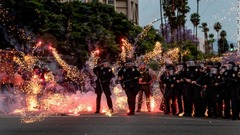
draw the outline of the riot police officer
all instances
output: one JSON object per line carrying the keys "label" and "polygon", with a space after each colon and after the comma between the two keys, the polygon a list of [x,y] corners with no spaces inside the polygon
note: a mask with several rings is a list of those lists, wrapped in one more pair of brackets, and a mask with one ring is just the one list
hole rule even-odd
{"label": "riot police officer", "polygon": [[148,68],[147,67],[146,63],[144,62],[140,62],[139,65],[140,78],[139,79],[139,87],[140,89],[138,93],[137,112],[140,112],[141,110],[141,108],[143,100],[143,93],[145,94],[146,100],[146,104],[148,112],[151,112],[150,100],[151,90],[150,85],[155,81],[156,77],[156,75],[153,70],[152,70]]}
{"label": "riot police officer", "polygon": [[203,85],[203,89],[202,87],[200,91],[201,99],[200,97],[201,103],[200,101],[201,107],[200,115],[202,116],[206,116],[205,115],[207,108],[209,102],[210,104],[210,98],[209,100],[210,95],[208,94],[210,94],[208,86],[213,85],[209,83],[211,83],[211,81],[213,74],[210,72],[212,67],[213,67],[213,62],[211,61],[207,61],[209,62],[206,62],[204,67],[202,71],[201,69],[201,74],[199,78],[199,80],[198,78],[200,84]]}
{"label": "riot police officer", "polygon": [[224,91],[225,87],[224,84],[225,84],[223,80],[223,72],[224,74],[226,70],[226,66],[221,66],[219,69],[219,73],[218,77],[219,83],[217,84],[219,89],[218,88],[217,99],[217,117],[218,117],[222,118],[223,116],[223,112],[224,96]]}
{"label": "riot police officer", "polygon": [[237,97],[236,93],[237,89],[236,89],[238,85],[237,82],[237,74],[238,74],[233,68],[235,65],[235,63],[231,61],[229,63],[228,61],[227,70],[223,73],[224,87],[224,101],[225,105],[224,112],[224,117],[228,119],[231,117],[230,114],[230,109],[231,111],[230,105],[231,103],[232,111],[232,119],[234,120],[238,119],[237,101]]}
{"label": "riot police officer", "polygon": [[[168,68],[166,72],[166,74],[163,80],[164,88],[164,97],[165,101],[164,99],[165,107],[165,114],[169,114],[170,113],[170,109],[171,107],[172,114],[175,115],[176,113],[176,105],[175,101],[176,103],[175,93],[176,77],[174,74],[174,68],[173,66],[169,68]],[[171,106],[170,104],[171,102]]]}
{"label": "riot police officer", "polygon": [[94,74],[97,76],[96,85],[95,93],[97,94],[96,103],[96,112],[94,113],[100,113],[100,109],[101,97],[102,93],[104,92],[105,95],[107,100],[107,104],[112,114],[113,112],[113,106],[111,96],[111,91],[109,86],[110,84],[110,82],[113,76],[113,72],[108,61],[105,59],[104,58],[101,65],[97,66],[93,69]]}
{"label": "riot police officer", "polygon": [[140,74],[136,66],[135,67],[131,59],[127,59],[125,64],[124,65],[120,70],[118,73],[118,79],[120,82],[123,89],[124,89],[127,96],[127,100],[129,109],[129,113],[128,111],[127,115],[134,115],[135,113],[136,96],[138,92],[139,88],[138,82],[140,75]]}
{"label": "riot police officer", "polygon": [[205,91],[206,93],[206,102],[208,110],[207,115],[208,113],[208,117],[211,117],[216,118],[217,116],[217,96],[219,92],[219,82],[221,82],[221,80],[218,75],[219,74],[218,67],[219,66],[215,66],[211,68],[209,74],[208,72],[204,78],[204,85],[206,89]]}
{"label": "riot police officer", "polygon": [[184,69],[186,68],[186,64],[184,63],[180,63],[178,66],[177,64],[176,71],[177,69],[176,74],[176,87],[175,92],[177,93],[175,93],[177,98],[178,110],[177,116],[178,115],[180,114],[183,113],[183,102],[181,101],[184,101],[183,98],[184,97],[183,92],[185,87],[185,83],[183,77],[184,79]]}
{"label": "riot police officer", "polygon": [[184,90],[185,100],[186,100],[184,106],[184,116],[192,116],[192,112],[193,110],[192,106],[194,105],[194,115],[197,117],[201,115],[200,113],[201,109],[200,103],[201,101],[201,97],[200,90],[201,92],[201,87],[198,83],[198,79],[201,74],[199,69],[196,67],[196,63],[194,60],[190,60],[187,62],[187,66],[184,77],[186,83],[185,92]]}

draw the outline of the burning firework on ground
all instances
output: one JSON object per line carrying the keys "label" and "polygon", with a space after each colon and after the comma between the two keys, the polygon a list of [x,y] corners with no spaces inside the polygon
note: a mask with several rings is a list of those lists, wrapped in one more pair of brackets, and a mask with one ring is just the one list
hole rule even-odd
{"label": "burning firework on ground", "polygon": [[[22,58],[15,56],[13,61],[19,65],[19,69],[24,70],[30,73],[31,78],[28,80],[26,80],[22,83],[18,83],[22,85],[15,88],[21,93],[21,107],[19,107],[10,112],[12,114],[20,114],[22,117],[22,122],[27,123],[42,121],[46,117],[50,115],[67,114],[72,114],[77,115],[86,112],[91,112],[95,111],[96,105],[95,106],[96,98],[95,93],[91,91],[85,92],[76,91],[75,93],[69,93],[67,88],[62,83],[58,83],[57,76],[53,72],[49,71],[45,73],[43,78],[37,74],[33,74],[34,70],[32,69],[39,60],[38,58],[30,55],[22,55]],[[116,113],[122,110],[127,112],[127,98],[124,91],[119,84],[118,84],[113,87],[112,96],[114,107],[114,112]],[[84,80],[81,72],[76,68],[72,66],[67,64],[60,56],[57,52],[55,48],[50,48],[53,55],[56,60],[67,72],[67,76],[70,80],[75,81]],[[153,111],[157,111],[160,100],[160,98],[156,89],[153,93],[151,100],[151,106]],[[112,116],[112,114],[108,108],[106,103],[106,99],[102,98],[101,112],[108,116]],[[99,58],[97,54],[100,52],[94,51],[91,55],[90,64],[94,65]],[[132,46],[126,41],[124,45],[128,53],[132,53]],[[146,56],[152,57],[160,52],[159,49],[159,44],[157,44],[156,47],[151,55]],[[146,110],[144,106],[143,104],[143,110]]]}

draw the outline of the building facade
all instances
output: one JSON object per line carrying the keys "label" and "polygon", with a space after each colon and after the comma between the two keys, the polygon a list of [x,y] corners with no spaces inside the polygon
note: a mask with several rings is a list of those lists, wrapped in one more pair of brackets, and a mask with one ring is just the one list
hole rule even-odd
{"label": "building facade", "polygon": [[119,13],[123,13],[127,18],[135,24],[138,25],[139,23],[139,17],[138,4],[138,0],[59,0],[62,2],[71,2],[75,1],[88,2],[99,2],[105,4],[112,5],[114,7],[115,11]]}

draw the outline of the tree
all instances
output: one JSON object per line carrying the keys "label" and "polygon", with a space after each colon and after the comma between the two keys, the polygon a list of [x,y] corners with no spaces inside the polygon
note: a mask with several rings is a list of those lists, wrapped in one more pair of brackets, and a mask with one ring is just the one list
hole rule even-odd
{"label": "tree", "polygon": [[[199,1],[201,0],[197,0],[197,13],[199,16]],[[196,37],[197,39],[198,26],[198,25],[197,23],[196,30]]]}
{"label": "tree", "polygon": [[200,18],[199,14],[195,13],[193,13],[192,15],[191,13],[190,20],[192,23],[194,28],[193,32],[194,30],[193,34],[195,31],[196,35],[196,40],[197,38],[197,27],[200,23]]}
{"label": "tree", "polygon": [[175,33],[175,32],[178,26],[177,21],[175,10],[176,10],[175,1],[176,0],[168,0],[170,1],[165,0],[163,3],[164,15],[167,19],[168,17],[168,22],[171,28],[171,39],[172,47],[175,41],[175,37],[174,39]]}
{"label": "tree", "polygon": [[[112,61],[116,60],[117,56],[120,51],[120,39],[124,37],[128,39],[132,42],[134,42],[134,37],[142,32],[142,28],[134,25],[131,21],[128,20],[124,14],[115,12],[112,6],[96,2],[92,3],[82,3],[78,1],[61,3],[59,0],[23,0],[20,2],[16,0],[10,0],[6,1],[3,1],[0,9],[1,11],[6,10],[6,14],[0,14],[0,31],[1,43],[7,44],[2,48],[6,48],[8,45],[13,46],[22,52],[21,48],[34,47],[37,40],[41,39],[45,40],[54,39],[54,42],[49,41],[57,48],[58,52],[64,55],[73,55],[77,62],[72,64],[78,64],[81,68],[87,59],[90,53],[96,49],[101,49],[100,57],[108,58]],[[152,29],[147,35],[149,41],[145,41],[140,45],[144,48],[150,49],[154,47],[155,41],[159,40],[156,30]],[[15,40],[14,44],[9,42]]]}
{"label": "tree", "polygon": [[162,0],[160,0],[160,21],[161,19],[160,23],[161,21],[160,26],[162,36],[164,36],[164,32],[165,34],[164,30],[163,17],[163,4]]}
{"label": "tree", "polygon": [[218,41],[219,49],[219,53],[220,55],[226,52],[226,50],[227,52],[229,48],[228,41],[226,39],[227,34],[225,30],[222,30],[220,33],[220,39]]}
{"label": "tree", "polygon": [[[219,39],[219,31],[221,30],[222,26],[220,22],[217,22],[214,24],[214,28],[217,33],[217,42]],[[218,46],[218,51],[219,50],[219,44]],[[217,52],[219,52],[219,56],[220,55],[220,51]]]}
{"label": "tree", "polygon": [[204,34],[204,39],[205,53],[210,53],[210,50],[208,49],[210,49],[208,41],[208,34],[209,30],[208,26],[206,22],[203,22],[201,25],[202,31]]}
{"label": "tree", "polygon": [[209,50],[210,50],[210,53],[214,52],[213,51],[213,43],[215,42],[214,35],[212,32],[210,35],[209,33],[209,41],[208,41],[211,46]]}
{"label": "tree", "polygon": [[[187,7],[188,1],[186,0],[176,0],[177,15],[178,29],[180,29],[180,33],[183,29],[183,35],[182,33],[183,37],[183,40],[185,40],[185,28],[186,18],[186,14],[190,11],[190,7],[188,5]],[[176,36],[179,37],[179,35]],[[177,34],[179,34],[178,32]]]}

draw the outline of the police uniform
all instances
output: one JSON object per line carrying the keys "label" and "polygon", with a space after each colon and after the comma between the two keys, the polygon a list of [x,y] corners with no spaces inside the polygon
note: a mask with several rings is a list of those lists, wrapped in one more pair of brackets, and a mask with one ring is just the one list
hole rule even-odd
{"label": "police uniform", "polygon": [[216,118],[217,116],[217,99],[219,92],[219,84],[221,81],[221,79],[217,72],[215,73],[214,74],[213,70],[217,70],[217,68],[213,68],[211,72],[207,73],[205,77],[204,78],[204,85],[208,86],[207,87],[205,91],[206,93],[206,103],[208,110],[207,115],[208,113],[208,117],[212,117]]}
{"label": "police uniform", "polygon": [[94,74],[97,76],[95,92],[97,94],[96,105],[96,112],[94,113],[98,113],[100,112],[100,108],[101,96],[103,92],[106,96],[107,102],[107,104],[110,110],[113,111],[113,106],[111,96],[111,91],[109,86],[110,84],[111,78],[112,80],[113,74],[112,69],[109,67],[105,67],[101,65],[102,66],[96,66],[93,70]]}
{"label": "police uniform", "polygon": [[[175,101],[176,101],[175,95],[175,91],[176,79],[177,79],[175,75],[167,73],[166,74],[163,80],[164,88],[164,97],[165,101],[164,99],[165,108],[164,112],[165,114],[169,114],[170,112],[170,108],[171,108],[173,116],[174,115],[176,114],[176,105]],[[170,68],[170,69],[167,70],[174,70]],[[170,106],[170,102],[171,100],[171,104]]]}
{"label": "police uniform", "polygon": [[[239,116],[238,115],[237,98],[237,94],[236,93],[238,84],[237,83],[238,77],[238,73],[232,69],[232,67],[231,66],[228,70],[223,73],[224,87],[224,102],[225,106],[224,111],[224,117],[228,119],[231,117],[230,114],[230,110],[231,110],[230,105],[231,103],[232,111],[232,119],[236,120]],[[236,65],[232,62],[229,62],[230,65],[234,66]]]}
{"label": "police uniform", "polygon": [[176,93],[175,93],[177,98],[178,110],[178,114],[183,113],[183,102],[181,101],[184,101],[183,98],[184,97],[183,92],[185,87],[185,83],[183,79],[184,77],[184,69],[181,70],[176,73],[176,90],[175,88]]}
{"label": "police uniform", "polygon": [[[201,74],[199,69],[195,66],[189,66],[188,68],[187,66],[184,77],[186,85],[185,89],[184,90],[185,99],[184,110],[184,116],[191,116],[193,110],[192,105],[194,105],[194,112],[195,116],[200,116],[201,106],[200,104],[201,100],[201,96],[200,92],[201,90],[201,86],[198,85],[197,82]],[[193,84],[193,82],[196,82],[196,84]]]}
{"label": "police uniform", "polygon": [[[137,68],[138,67],[132,66],[123,66],[118,73],[118,77],[122,87],[124,89],[127,96],[127,100],[129,109],[129,111],[128,115],[134,115],[135,113],[136,96],[138,92],[139,89],[138,80],[140,76],[140,74]],[[126,63],[131,63],[131,61],[127,61]]]}

